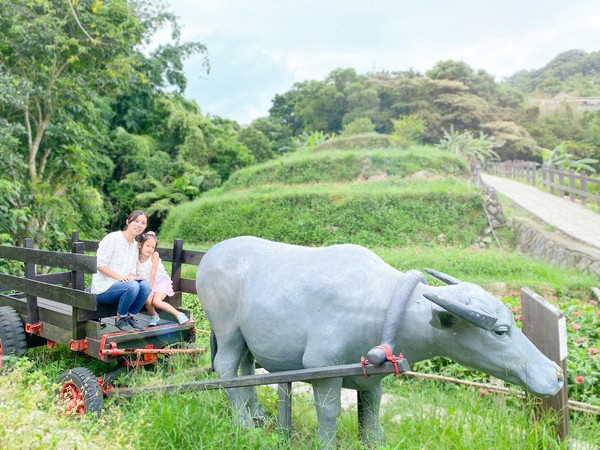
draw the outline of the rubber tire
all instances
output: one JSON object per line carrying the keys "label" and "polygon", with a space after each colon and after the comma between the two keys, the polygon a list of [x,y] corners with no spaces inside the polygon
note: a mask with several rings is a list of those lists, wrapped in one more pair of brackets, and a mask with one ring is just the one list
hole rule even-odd
{"label": "rubber tire", "polygon": [[26,355],[28,350],[27,338],[22,320],[14,308],[7,306],[2,306],[0,309],[0,357],[5,356],[15,356],[20,357]]}
{"label": "rubber tire", "polygon": [[99,413],[103,405],[103,394],[96,376],[88,368],[79,367],[63,372],[58,379],[59,387],[57,393],[61,402],[64,404],[67,411],[71,411],[82,414],[93,413]]}

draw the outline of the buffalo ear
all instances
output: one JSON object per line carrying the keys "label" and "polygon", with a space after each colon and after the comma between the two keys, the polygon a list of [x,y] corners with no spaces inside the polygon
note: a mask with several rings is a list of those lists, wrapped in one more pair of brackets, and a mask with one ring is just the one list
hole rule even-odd
{"label": "buffalo ear", "polygon": [[457,319],[455,315],[441,308],[434,308],[432,311],[432,318],[430,322],[431,326],[437,329],[443,330],[447,330],[453,327],[456,323]]}

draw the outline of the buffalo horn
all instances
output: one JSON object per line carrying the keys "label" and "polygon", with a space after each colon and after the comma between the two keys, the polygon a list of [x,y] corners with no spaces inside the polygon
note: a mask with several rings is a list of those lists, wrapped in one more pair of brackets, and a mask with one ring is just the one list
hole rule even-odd
{"label": "buffalo horn", "polygon": [[477,311],[470,307],[459,302],[452,302],[436,294],[430,293],[423,293],[424,297],[446,310],[483,329],[490,330],[496,322],[498,318],[481,311]]}
{"label": "buffalo horn", "polygon": [[461,281],[449,275],[443,273],[436,270],[425,268],[425,272],[426,272],[449,285],[453,285],[461,283]]}

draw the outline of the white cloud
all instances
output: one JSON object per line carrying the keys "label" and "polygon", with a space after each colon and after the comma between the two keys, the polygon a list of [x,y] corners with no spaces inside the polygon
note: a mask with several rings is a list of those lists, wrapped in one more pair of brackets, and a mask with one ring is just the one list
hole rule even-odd
{"label": "white cloud", "polygon": [[[293,83],[310,79],[322,80],[332,70],[339,67],[351,67],[362,73],[377,70],[429,70],[437,61],[451,59],[462,60],[475,69],[483,69],[500,79],[523,69],[529,70],[543,66],[560,53],[572,49],[581,49],[589,52],[600,50],[600,3],[596,0],[543,0],[490,2],[478,0],[456,0],[452,2],[408,2],[385,0],[308,0],[292,2],[277,0],[224,0],[217,2],[190,0],[171,0],[172,11],[180,17],[184,40],[196,40],[207,45],[212,69],[208,77],[199,79],[200,58],[193,58],[185,65],[190,78],[187,96],[196,99],[204,111],[246,123],[258,116],[266,115],[275,94],[287,91]],[[167,34],[161,34],[161,39],[168,39]]]}

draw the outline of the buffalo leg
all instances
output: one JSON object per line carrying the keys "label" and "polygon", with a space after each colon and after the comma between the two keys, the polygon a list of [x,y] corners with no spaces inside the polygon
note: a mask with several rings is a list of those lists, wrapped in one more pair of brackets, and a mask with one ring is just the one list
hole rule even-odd
{"label": "buffalo leg", "polygon": [[382,392],[382,385],[379,383],[369,390],[357,391],[359,408],[359,427],[363,443],[370,446],[380,445],[384,445],[384,434],[380,422],[379,415]]}
{"label": "buffalo leg", "polygon": [[[241,389],[245,391],[245,395],[247,398],[247,407],[254,420],[257,425],[263,425],[267,417],[268,416],[258,400],[257,390],[255,386],[242,388]],[[242,356],[240,364],[240,376],[253,375],[255,374],[255,362],[254,357],[250,351],[246,350]]]}
{"label": "buffalo leg", "polygon": [[[221,379],[230,379],[236,376],[243,356],[248,350],[240,331],[237,330],[232,333],[224,336],[218,336],[218,349],[214,361],[215,369]],[[232,388],[226,390],[230,402],[233,408],[234,412],[233,420],[235,425],[246,427],[253,427],[254,423],[250,412],[247,406],[252,402],[247,388]]]}
{"label": "buffalo leg", "polygon": [[340,401],[342,382],[342,378],[327,379],[312,381],[319,431],[318,436],[320,444],[323,448],[335,448],[336,442],[336,429],[337,419],[341,410],[341,399]]}

